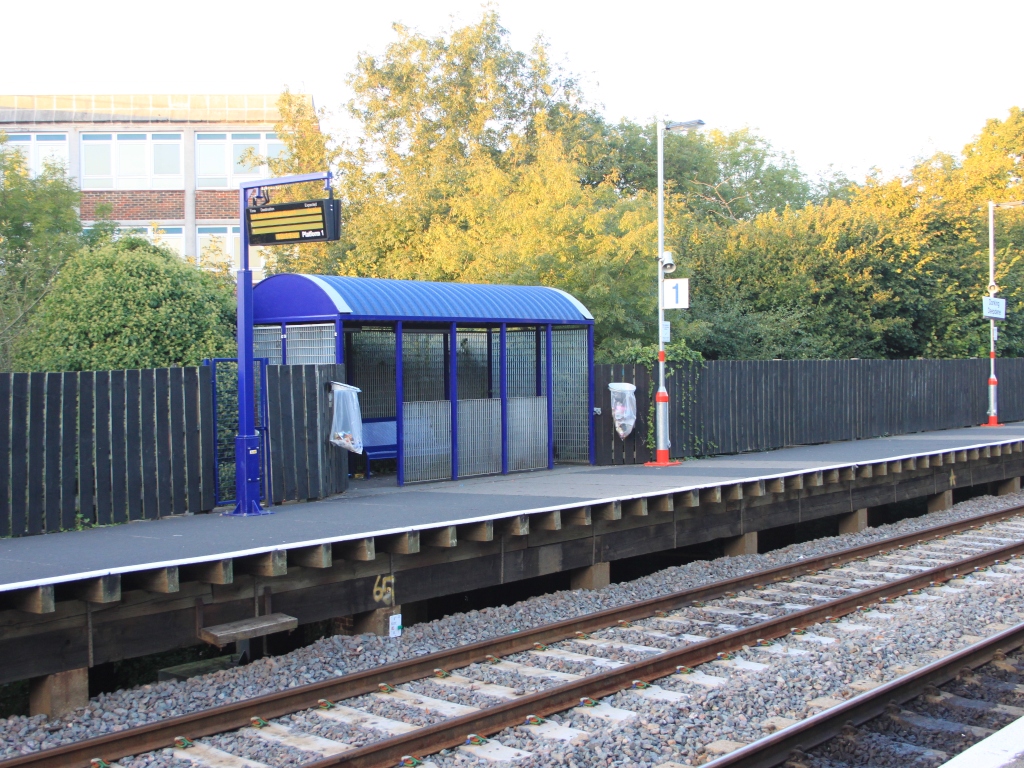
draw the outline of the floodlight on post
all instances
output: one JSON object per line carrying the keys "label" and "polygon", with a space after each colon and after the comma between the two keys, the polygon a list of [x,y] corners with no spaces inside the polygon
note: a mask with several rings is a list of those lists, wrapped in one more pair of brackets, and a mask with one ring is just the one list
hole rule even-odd
{"label": "floodlight on post", "polygon": [[676,267],[673,255],[664,249],[664,136],[666,132],[689,132],[697,129],[704,125],[704,121],[698,120],[679,122],[659,120],[657,124],[657,136],[658,190],[657,194],[658,238],[657,254],[658,266],[657,284],[658,296],[658,354],[659,386],[655,397],[656,403],[656,460],[646,465],[661,467],[670,466],[680,463],[670,461],[669,454],[670,445],[669,434],[669,399],[665,382],[665,348],[664,277],[666,273],[674,272]]}
{"label": "floodlight on post", "polygon": [[[990,317],[990,375],[988,380],[989,398],[988,421],[981,426],[994,427],[1001,426],[998,420],[997,395],[998,380],[996,374],[996,345],[998,334],[995,317]],[[988,201],[989,250],[989,276],[988,295],[990,299],[995,299],[998,289],[995,279],[995,210],[1005,208],[1016,208],[1024,206],[1024,201],[1011,201],[999,203]]]}

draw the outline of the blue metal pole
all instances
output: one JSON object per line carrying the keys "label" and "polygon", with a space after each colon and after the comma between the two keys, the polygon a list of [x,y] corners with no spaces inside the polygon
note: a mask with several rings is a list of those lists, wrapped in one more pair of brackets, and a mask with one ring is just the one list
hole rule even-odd
{"label": "blue metal pole", "polygon": [[403,357],[403,321],[396,321],[396,340],[395,344],[396,366],[396,431],[397,453],[397,483],[400,487],[404,485],[404,408]]}
{"label": "blue metal pole", "polygon": [[449,348],[449,395],[451,411],[451,440],[452,480],[458,479],[459,473],[458,438],[458,395],[457,372],[457,324],[453,321],[450,325]]}
{"label": "blue metal pole", "polygon": [[338,317],[335,322],[335,348],[336,364],[341,364],[345,363],[344,336],[344,330],[343,321]]}
{"label": "blue metal pole", "polygon": [[589,442],[589,462],[592,466],[596,463],[594,424],[595,390],[594,376],[595,372],[594,357],[594,325],[590,323],[587,327],[588,384],[588,420]]}
{"label": "blue metal pole", "polygon": [[500,327],[499,358],[500,372],[501,432],[501,460],[502,474],[508,474],[508,409],[507,376],[507,339],[506,335],[507,327],[506,323],[501,323]]}
{"label": "blue metal pole", "polygon": [[238,402],[239,424],[235,444],[236,472],[236,504],[234,510],[227,514],[243,516],[269,514],[260,505],[261,446],[259,436],[256,431],[254,407],[253,345],[252,273],[249,267],[249,241],[245,218],[249,190],[243,186],[240,190],[240,267],[237,273]]}
{"label": "blue metal pole", "polygon": [[554,388],[553,371],[553,335],[552,324],[547,324],[545,336],[546,352],[546,368],[547,422],[548,468],[554,469],[554,442],[553,419],[553,392]]}
{"label": "blue metal pole", "polygon": [[539,398],[543,393],[541,341],[541,331],[539,325],[535,329],[535,395]]}
{"label": "blue metal pole", "polygon": [[492,330],[489,326],[486,330],[487,374],[487,398],[493,398],[493,360],[492,337]]}

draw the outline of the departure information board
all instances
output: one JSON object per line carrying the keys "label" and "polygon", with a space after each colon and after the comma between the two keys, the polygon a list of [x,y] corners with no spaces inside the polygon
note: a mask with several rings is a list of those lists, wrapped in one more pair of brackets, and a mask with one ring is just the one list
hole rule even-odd
{"label": "departure information board", "polygon": [[303,242],[321,242],[338,240],[340,227],[340,208],[337,200],[331,199],[316,200],[252,207],[247,208],[246,219],[250,244],[254,246],[285,245]]}

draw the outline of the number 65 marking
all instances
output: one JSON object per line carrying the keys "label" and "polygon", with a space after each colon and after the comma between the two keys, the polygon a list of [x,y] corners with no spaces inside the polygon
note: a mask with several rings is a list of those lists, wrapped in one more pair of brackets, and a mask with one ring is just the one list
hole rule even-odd
{"label": "number 65 marking", "polygon": [[382,602],[387,605],[392,604],[393,598],[393,590],[395,577],[393,575],[383,576],[378,575],[375,582],[373,590],[373,597],[375,602]]}

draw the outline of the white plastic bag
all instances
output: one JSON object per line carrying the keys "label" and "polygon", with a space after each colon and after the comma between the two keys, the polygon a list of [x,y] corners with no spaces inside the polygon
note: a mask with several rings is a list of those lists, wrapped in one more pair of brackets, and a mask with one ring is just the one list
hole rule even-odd
{"label": "white plastic bag", "polygon": [[630,435],[634,427],[636,419],[635,385],[627,383],[609,383],[609,388],[611,396],[612,415],[617,434],[623,440]]}
{"label": "white plastic bag", "polygon": [[332,406],[333,410],[330,442],[351,452],[358,454],[363,452],[362,422],[358,394],[361,390],[352,386],[336,382],[331,382],[333,399]]}

